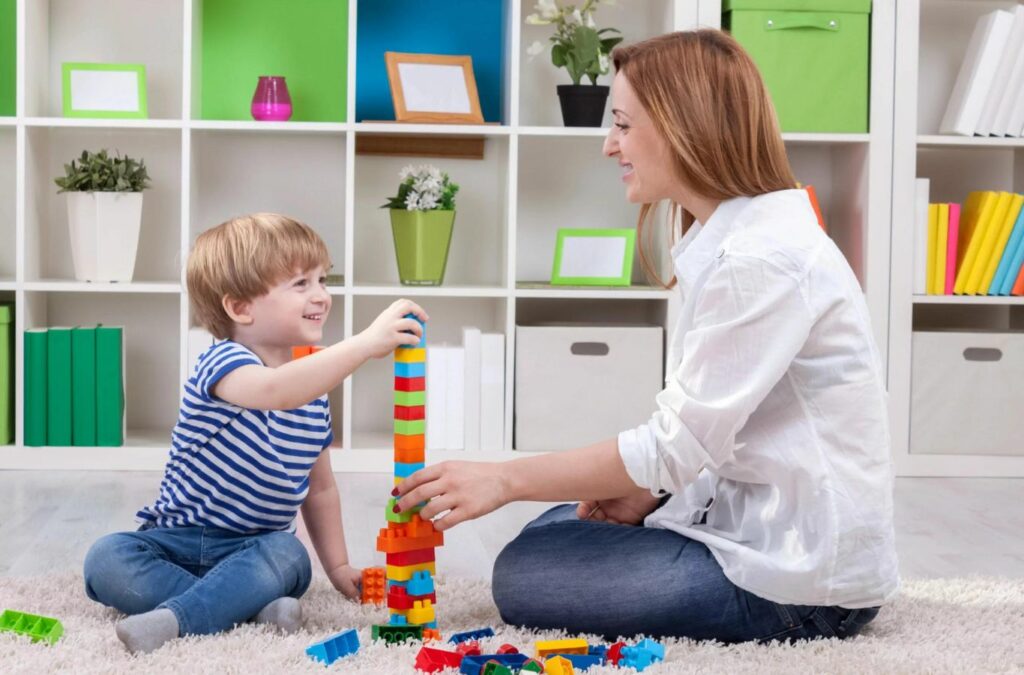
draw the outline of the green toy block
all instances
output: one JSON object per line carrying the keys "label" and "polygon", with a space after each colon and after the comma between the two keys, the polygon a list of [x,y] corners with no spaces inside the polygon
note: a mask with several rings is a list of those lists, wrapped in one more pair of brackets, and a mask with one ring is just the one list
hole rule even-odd
{"label": "green toy block", "polygon": [[520,668],[520,672],[527,672],[544,673],[544,667],[538,660],[530,659]]}
{"label": "green toy block", "polygon": [[409,509],[396,514],[393,509],[398,499],[391,497],[388,501],[385,511],[387,521],[397,523],[407,523],[411,521],[413,515],[419,512],[425,504],[425,502],[417,505]]}
{"label": "green toy block", "polygon": [[396,419],[394,422],[394,433],[405,435],[419,435],[425,433],[425,420],[400,420]]}
{"label": "green toy block", "polygon": [[506,666],[496,661],[489,661],[484,666],[481,672],[481,675],[513,675],[513,671]]}
{"label": "green toy block", "polygon": [[63,634],[64,630],[62,624],[57,619],[29,614],[11,610],[5,610],[0,617],[0,631],[8,631],[28,636],[34,641],[44,640],[52,644],[56,643]]}
{"label": "green toy block", "polygon": [[383,640],[389,644],[398,644],[410,640],[422,640],[423,634],[423,626],[417,626],[373,625],[371,629],[371,636],[373,640]]}
{"label": "green toy block", "polygon": [[394,401],[395,405],[410,407],[425,405],[425,391],[406,392],[400,391],[394,391]]}

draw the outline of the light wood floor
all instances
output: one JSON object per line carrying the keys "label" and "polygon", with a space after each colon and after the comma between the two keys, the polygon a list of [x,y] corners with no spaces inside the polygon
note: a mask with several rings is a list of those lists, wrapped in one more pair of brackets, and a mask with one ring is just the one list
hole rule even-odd
{"label": "light wood floor", "polygon": [[[21,576],[79,568],[91,543],[105,533],[133,528],[134,511],[154,498],[161,475],[154,472],[41,472],[0,471],[0,575]],[[1024,479],[939,479],[903,478],[896,481],[896,532],[901,571],[904,577],[947,577],[977,574],[1024,578]],[[494,558],[523,525],[550,505],[520,502],[473,522],[463,524],[446,533],[446,545],[438,551],[438,567],[448,575],[489,579]],[[337,474],[350,555],[354,566],[382,565],[383,556],[375,551],[375,537],[384,520],[383,508],[392,478],[387,474]]]}

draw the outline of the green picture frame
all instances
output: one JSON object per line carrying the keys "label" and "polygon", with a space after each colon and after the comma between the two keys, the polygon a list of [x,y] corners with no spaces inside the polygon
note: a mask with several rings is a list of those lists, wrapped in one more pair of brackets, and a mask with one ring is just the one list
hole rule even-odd
{"label": "green picture frame", "polygon": [[557,233],[555,252],[550,285],[575,286],[630,286],[631,282],[636,233],[634,228],[614,228],[600,229],[578,228],[560,228]]}
{"label": "green picture frame", "polygon": [[63,116],[71,118],[137,119],[148,119],[148,105],[146,89],[146,70],[143,64],[88,63],[82,62],[63,62],[62,70]]}

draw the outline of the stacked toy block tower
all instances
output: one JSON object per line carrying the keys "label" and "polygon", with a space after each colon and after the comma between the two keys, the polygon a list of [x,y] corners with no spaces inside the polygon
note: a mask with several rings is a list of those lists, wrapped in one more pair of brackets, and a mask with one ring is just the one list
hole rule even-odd
{"label": "stacked toy block tower", "polygon": [[[439,637],[435,612],[436,596],[434,589],[435,549],[443,544],[443,534],[434,529],[432,522],[422,520],[418,514],[423,503],[400,513],[394,513],[396,498],[390,498],[385,511],[388,527],[381,529],[377,542],[377,550],[386,554],[386,599],[389,610],[389,627],[413,629],[423,637]],[[426,335],[424,326],[423,337],[417,345],[399,347],[395,352],[394,459],[394,485],[398,484],[425,466],[425,429]],[[408,318],[417,319],[411,313]]]}

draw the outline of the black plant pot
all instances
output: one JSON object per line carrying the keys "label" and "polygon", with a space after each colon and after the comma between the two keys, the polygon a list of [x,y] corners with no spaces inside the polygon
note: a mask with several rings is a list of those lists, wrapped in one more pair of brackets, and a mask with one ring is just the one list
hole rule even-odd
{"label": "black plant pot", "polygon": [[606,103],[610,87],[602,85],[557,85],[557,91],[560,101],[564,125],[568,127],[601,127]]}

